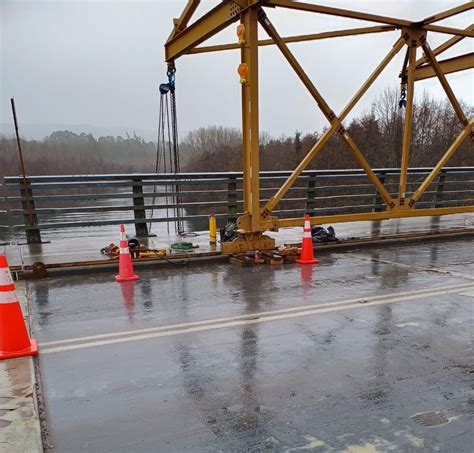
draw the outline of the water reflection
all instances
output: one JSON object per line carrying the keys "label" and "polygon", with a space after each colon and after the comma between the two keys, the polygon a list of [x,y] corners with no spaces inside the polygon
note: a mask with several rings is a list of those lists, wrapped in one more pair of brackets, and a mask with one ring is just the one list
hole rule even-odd
{"label": "water reflection", "polygon": [[436,233],[440,231],[440,216],[433,216],[431,217],[430,218],[430,232],[432,233]]}
{"label": "water reflection", "polygon": [[33,296],[33,302],[36,307],[38,323],[41,326],[47,326],[48,324],[51,313],[48,309],[49,301],[49,284],[44,282],[42,283],[39,282],[32,286],[34,287]]}
{"label": "water reflection", "polygon": [[437,264],[438,260],[439,256],[438,258],[439,245],[437,244],[434,244],[430,245],[430,264],[433,265]]}
{"label": "water reflection", "polygon": [[393,321],[393,314],[391,305],[377,307],[377,318],[372,331],[374,342],[372,360],[372,368],[373,372],[368,381],[368,387],[363,394],[363,398],[374,404],[386,403],[390,399],[391,385],[391,380],[387,368],[389,361],[389,355],[393,348],[393,345],[388,336],[390,335]]}
{"label": "water reflection", "polygon": [[123,282],[119,284],[123,300],[124,307],[126,312],[127,312],[130,323],[133,324],[134,319],[135,305],[135,282]]}
{"label": "water reflection", "polygon": [[380,261],[380,254],[377,252],[373,252],[372,254],[371,267],[371,271],[373,275],[378,276],[379,276]]}
{"label": "water reflection", "polygon": [[371,224],[371,237],[380,237],[381,235],[381,229],[382,221],[372,221]]}
{"label": "water reflection", "polygon": [[[260,337],[260,324],[248,324],[244,326],[226,331],[224,335],[220,332],[211,334],[216,336],[214,341],[207,340],[205,344],[197,345],[195,339],[191,342],[185,337],[177,338],[177,358],[182,374],[182,384],[188,398],[193,401],[197,412],[201,415],[203,421],[214,434],[219,437],[224,446],[225,451],[247,450],[249,438],[252,442],[266,437],[266,417],[262,410],[258,385],[259,365],[261,358],[259,345]],[[238,269],[229,267],[224,270],[223,279],[224,283],[232,287],[230,291],[238,296],[237,302],[242,304],[242,313],[253,313],[264,310],[271,302],[271,294],[269,290],[274,284],[276,270],[269,266],[261,267]],[[235,335],[239,340],[233,356],[227,353],[228,346],[220,347],[218,340],[233,343]],[[211,284],[217,285],[222,271],[211,275]],[[236,377],[234,363],[238,372]]]}
{"label": "water reflection", "polygon": [[143,300],[143,304],[146,313],[151,313],[153,310],[153,293],[152,286],[150,278],[146,276],[149,274],[145,273],[145,276],[142,277],[139,283],[140,294],[141,294]]}
{"label": "water reflection", "polygon": [[307,264],[305,265],[299,265],[300,269],[301,282],[303,290],[303,296],[304,302],[309,302],[308,298],[311,294],[311,290],[313,279],[313,273],[316,267],[316,264]]}
{"label": "water reflection", "polygon": [[380,277],[379,283],[381,288],[397,288],[406,286],[413,271],[410,266],[403,265],[403,256],[401,255],[403,251],[396,247],[393,247],[393,254],[388,258],[380,258],[386,256],[386,253],[375,250],[370,253],[371,263],[371,271],[373,275]]}
{"label": "water reflection", "polygon": [[42,243],[29,244],[27,243],[22,243],[20,246],[21,249],[19,253],[23,254],[23,250],[26,246],[29,255],[43,255],[44,250],[43,248],[43,244],[45,243],[49,243],[49,241],[44,242],[44,239]]}

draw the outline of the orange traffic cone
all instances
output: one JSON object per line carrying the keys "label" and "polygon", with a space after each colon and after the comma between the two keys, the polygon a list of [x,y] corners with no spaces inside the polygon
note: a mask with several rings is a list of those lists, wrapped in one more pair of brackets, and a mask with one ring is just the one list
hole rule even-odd
{"label": "orange traffic cone", "polygon": [[314,258],[313,247],[313,243],[311,233],[310,216],[307,214],[305,217],[304,228],[304,232],[302,246],[302,250],[300,258],[296,262],[300,264],[318,264],[319,260]]}
{"label": "orange traffic cone", "polygon": [[120,240],[119,268],[119,274],[114,278],[118,282],[123,282],[136,281],[140,278],[134,273],[132,261],[131,256],[129,252],[128,242],[125,233],[124,225],[122,223],[120,226],[120,231],[121,235]]}
{"label": "orange traffic cone", "polygon": [[30,339],[26,327],[22,312],[20,303],[15,293],[15,288],[5,255],[0,255],[0,359],[7,359],[39,354],[36,340]]}

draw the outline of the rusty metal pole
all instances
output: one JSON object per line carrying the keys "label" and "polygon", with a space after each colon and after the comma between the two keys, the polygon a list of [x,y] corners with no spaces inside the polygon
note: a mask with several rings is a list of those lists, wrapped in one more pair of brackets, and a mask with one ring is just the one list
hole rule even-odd
{"label": "rusty metal pole", "polygon": [[26,172],[25,167],[19,134],[19,131],[14,99],[15,98],[11,98],[11,103],[12,111],[14,122],[16,137],[18,151],[22,174],[23,180],[25,197],[27,206],[28,213],[28,217],[30,226],[34,225],[32,208],[31,206],[29,194],[29,183],[26,176]]}

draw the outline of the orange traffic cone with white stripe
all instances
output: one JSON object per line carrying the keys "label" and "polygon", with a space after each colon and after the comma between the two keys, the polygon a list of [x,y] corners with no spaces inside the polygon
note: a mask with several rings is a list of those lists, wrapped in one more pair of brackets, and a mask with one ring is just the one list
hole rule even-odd
{"label": "orange traffic cone with white stripe", "polygon": [[39,354],[36,340],[30,339],[23,316],[20,303],[15,293],[15,288],[5,255],[0,255],[0,359],[7,359]]}
{"label": "orange traffic cone with white stripe", "polygon": [[302,246],[302,250],[300,258],[296,262],[300,264],[318,264],[319,260],[314,258],[313,247],[313,243],[311,233],[310,215],[309,217],[308,213],[305,217],[304,228],[304,232]]}
{"label": "orange traffic cone with white stripe", "polygon": [[118,282],[125,282],[136,281],[140,278],[134,273],[132,261],[128,245],[128,241],[126,237],[125,232],[124,226],[122,223],[120,226],[120,231],[121,235],[120,240],[119,268],[119,274],[114,278]]}

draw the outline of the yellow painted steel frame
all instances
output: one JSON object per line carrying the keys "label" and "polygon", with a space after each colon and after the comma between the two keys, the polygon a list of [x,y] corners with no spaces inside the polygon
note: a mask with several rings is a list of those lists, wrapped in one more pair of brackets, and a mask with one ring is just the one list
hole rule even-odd
{"label": "yellow painted steel frame", "polygon": [[[465,3],[417,22],[355,11],[290,0],[224,0],[200,18],[188,25],[201,0],[189,0],[180,18],[174,20],[174,27],[165,45],[166,61],[171,64],[182,55],[236,49],[241,49],[241,62],[248,72],[242,82],[243,173],[244,213],[236,222],[242,238],[235,243],[223,244],[223,250],[229,252],[258,248],[268,248],[274,246],[274,241],[261,233],[267,230],[277,231],[279,227],[298,226],[303,224],[304,218],[280,219],[271,216],[272,212],[303,171],[318,154],[331,137],[337,132],[379,193],[386,206],[386,210],[381,212],[324,216],[315,218],[312,223],[342,222],[451,214],[474,211],[474,206],[463,206],[427,209],[416,209],[416,203],[466,137],[474,138],[473,129],[474,119],[467,119],[446,78],[446,74],[474,67],[473,53],[438,62],[436,57],[465,38],[474,36],[474,27],[471,23],[465,30],[432,24],[474,8],[474,2]],[[288,178],[262,208],[260,203],[259,170],[258,47],[267,45],[276,45],[309,92],[331,125],[315,144]],[[401,167],[398,196],[393,198],[373,171],[360,150],[344,128],[343,121],[398,52],[407,45],[407,66],[401,75],[407,91]],[[396,30],[401,30],[401,36],[339,115],[335,114],[287,46],[291,43]],[[462,129],[458,136],[417,190],[407,198],[407,170],[409,163],[415,81],[429,77],[437,77],[456,113]],[[262,7],[285,8],[373,22],[379,24],[374,26],[287,37],[281,37]],[[238,43],[200,47],[199,45],[231,24],[240,20],[244,33]],[[429,31],[453,35],[448,40],[432,50],[427,41]],[[270,39],[258,41],[258,23],[266,31]],[[416,54],[421,46],[425,55],[417,60]]]}

